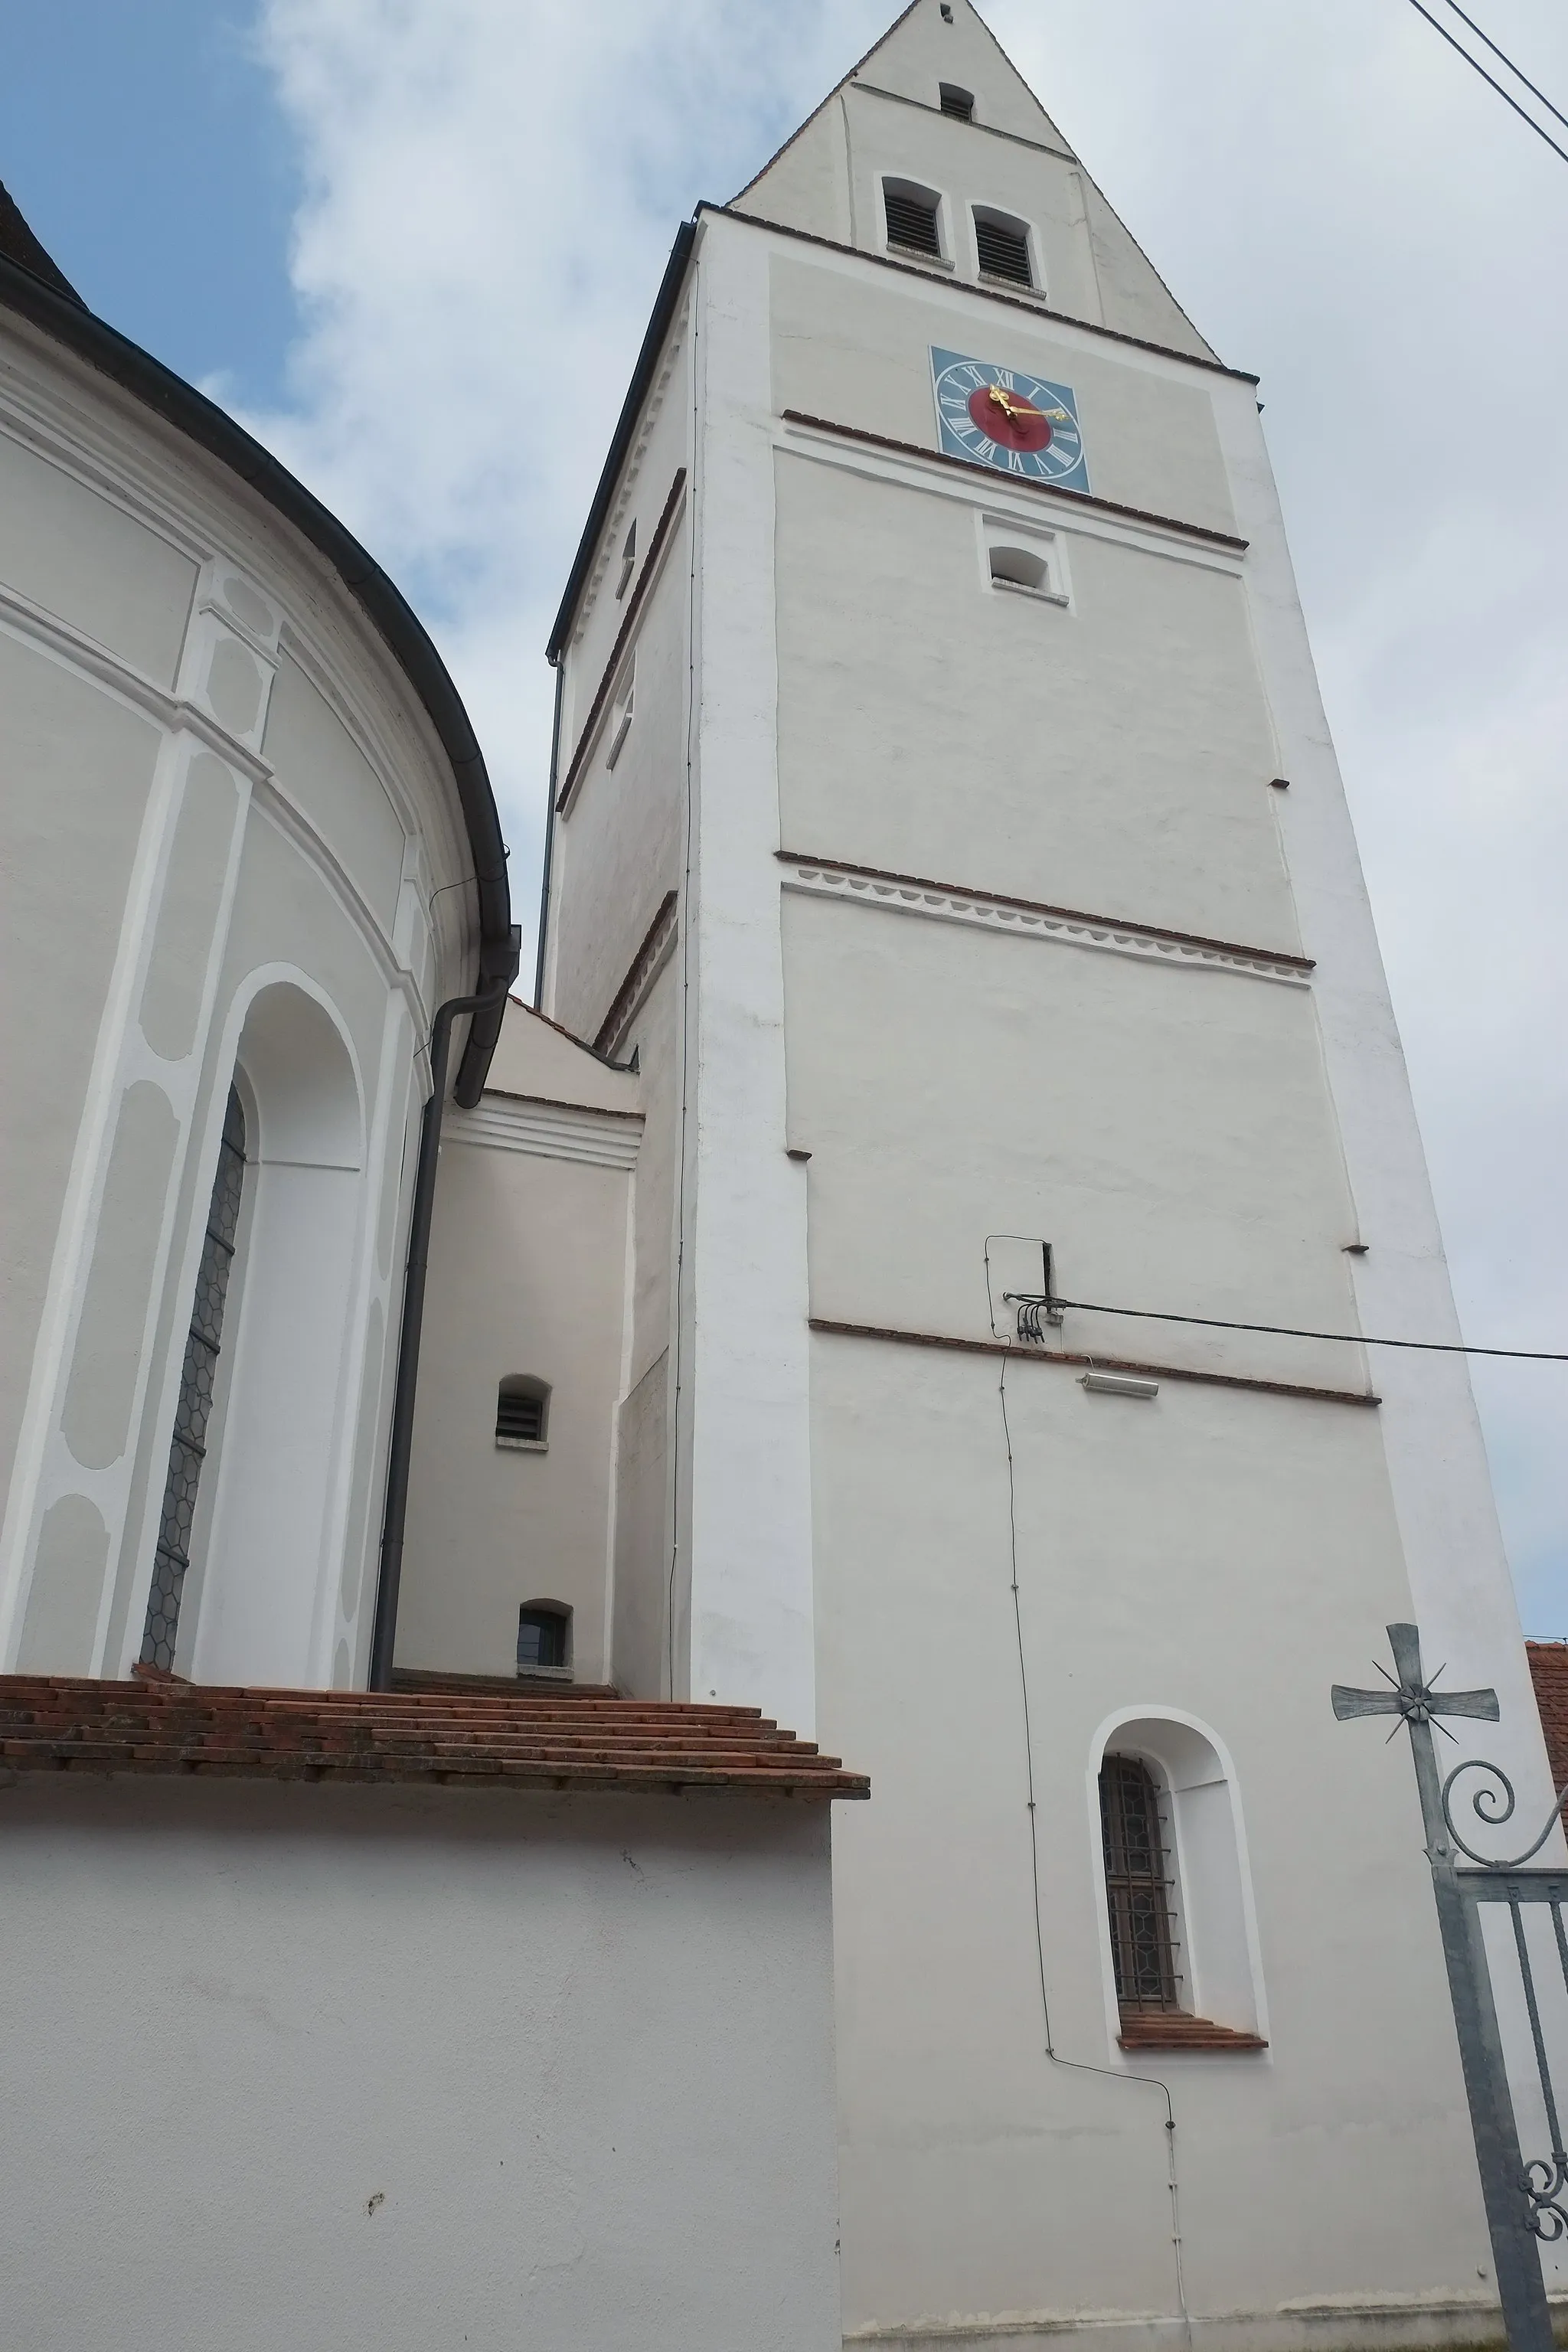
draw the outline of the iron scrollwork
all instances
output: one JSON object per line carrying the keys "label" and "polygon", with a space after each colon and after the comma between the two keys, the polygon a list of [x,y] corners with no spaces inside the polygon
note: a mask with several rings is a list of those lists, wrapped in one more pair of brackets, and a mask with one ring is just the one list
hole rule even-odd
{"label": "iron scrollwork", "polygon": [[1553,1808],[1539,1835],[1520,1855],[1508,1859],[1492,1859],[1475,1850],[1459,1833],[1453,1819],[1452,1790],[1464,1773],[1478,1772],[1490,1777],[1469,1799],[1469,1811],[1487,1828],[1500,1827],[1511,1818],[1516,1809],[1516,1795],[1510,1780],[1501,1767],[1484,1759],[1471,1758],[1461,1760],[1447,1775],[1441,1787],[1441,1804],[1444,1825],[1456,1848],[1470,1861],[1488,1871],[1507,1872],[1520,1868],[1539,1853],[1554,1828],[1568,1795],[1568,1784],[1557,1793]]}

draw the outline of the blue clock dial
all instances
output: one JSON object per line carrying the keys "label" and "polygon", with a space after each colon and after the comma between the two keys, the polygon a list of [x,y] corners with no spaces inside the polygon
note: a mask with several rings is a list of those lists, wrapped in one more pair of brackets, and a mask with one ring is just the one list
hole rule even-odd
{"label": "blue clock dial", "polygon": [[931,356],[942,449],[947,454],[986,465],[1012,477],[1087,492],[1090,488],[1073,389],[1019,371],[932,346]]}

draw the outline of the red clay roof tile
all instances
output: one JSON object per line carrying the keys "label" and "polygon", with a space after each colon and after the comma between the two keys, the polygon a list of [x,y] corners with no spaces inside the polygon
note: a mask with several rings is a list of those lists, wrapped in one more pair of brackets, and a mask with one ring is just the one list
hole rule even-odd
{"label": "red clay roof tile", "polygon": [[645,1790],[708,1786],[816,1798],[866,1798],[870,1783],[751,1708],[668,1702],[426,1691],[386,1694],[208,1686],[165,1679],[121,1682],[57,1676],[0,1675],[0,1771],[163,1774],[532,1788]]}

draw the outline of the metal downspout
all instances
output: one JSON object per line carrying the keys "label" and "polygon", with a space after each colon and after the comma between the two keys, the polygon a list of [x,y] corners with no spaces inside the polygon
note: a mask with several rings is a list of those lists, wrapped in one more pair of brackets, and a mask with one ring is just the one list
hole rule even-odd
{"label": "metal downspout", "polygon": [[521,958],[521,929],[511,928],[510,959],[493,971],[479,992],[444,1002],[434,1016],[429,1040],[432,1087],[423,1111],[418,1160],[411,1211],[402,1320],[389,1446],[379,1571],[367,1687],[373,1690],[390,1690],[395,1637],[426,1276],[452,1024],[462,1014],[480,1016],[503,1007]]}

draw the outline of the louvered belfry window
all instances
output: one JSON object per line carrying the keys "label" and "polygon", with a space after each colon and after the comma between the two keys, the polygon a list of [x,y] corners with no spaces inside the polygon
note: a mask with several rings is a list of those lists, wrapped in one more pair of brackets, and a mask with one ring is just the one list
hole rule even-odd
{"label": "louvered belfry window", "polygon": [[184,1584],[190,1561],[193,1522],[204,1462],[241,1203],[246,1160],[246,1125],[239,1095],[231,1086],[211,1197],[184,1361],[141,1654],[142,1663],[173,1668]]}
{"label": "louvered belfry window", "polygon": [[909,191],[884,185],[884,201],[889,244],[940,258],[941,251],[937,220],[937,200]]}
{"label": "louvered belfry window", "polygon": [[1167,1866],[1159,1815],[1159,1791],[1146,1766],[1135,1759],[1106,1755],[1100,1778],[1104,1862],[1114,1975],[1119,2002],[1123,2010],[1174,2010],[1178,2007]]}
{"label": "louvered belfry window", "polygon": [[537,1444],[545,1438],[547,1392],[542,1384],[510,1380],[502,1383],[498,1392],[495,1433],[498,1443]]}
{"label": "louvered belfry window", "polygon": [[981,275],[998,278],[1028,287],[1033,285],[1026,235],[1021,228],[977,215],[975,221],[977,252]]}
{"label": "louvered belfry window", "polygon": [[939,85],[941,111],[945,115],[966,121],[973,121],[974,100],[973,93],[958,86],[942,83]]}

